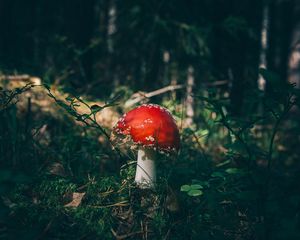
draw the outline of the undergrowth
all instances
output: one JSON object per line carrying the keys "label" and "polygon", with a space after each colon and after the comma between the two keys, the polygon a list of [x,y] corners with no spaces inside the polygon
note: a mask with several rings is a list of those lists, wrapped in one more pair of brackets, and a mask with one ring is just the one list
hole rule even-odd
{"label": "undergrowth", "polygon": [[[201,91],[194,96],[200,109],[195,118],[195,126],[181,130],[181,150],[175,160],[161,155],[158,171],[159,179],[155,190],[141,190],[134,185],[135,163],[134,152],[120,148],[110,141],[110,131],[98,123],[95,116],[105,108],[114,106],[118,98],[112,99],[102,106],[90,105],[79,96],[69,96],[64,100],[58,99],[48,86],[44,86],[49,95],[61,108],[62,120],[49,117],[41,120],[33,120],[29,99],[25,114],[18,113],[18,97],[30,90],[33,86],[12,90],[1,90],[0,128],[1,132],[0,209],[0,238],[5,239],[212,239],[298,239],[300,235],[300,194],[298,185],[299,179],[299,165],[293,143],[299,137],[299,124],[291,111],[298,103],[299,92],[288,84],[277,87],[274,78],[270,73],[263,71],[265,77],[273,88],[264,93],[259,91],[249,93],[249,101],[254,105],[247,107],[256,111],[245,111],[244,115],[239,117],[230,115],[228,100],[221,98],[213,92]],[[79,114],[76,109],[76,104],[84,104],[91,113]],[[175,116],[181,118],[175,107],[171,108]],[[99,141],[99,135],[104,136],[104,140]],[[73,124],[80,121],[81,125]],[[180,105],[175,102],[173,106]]]}

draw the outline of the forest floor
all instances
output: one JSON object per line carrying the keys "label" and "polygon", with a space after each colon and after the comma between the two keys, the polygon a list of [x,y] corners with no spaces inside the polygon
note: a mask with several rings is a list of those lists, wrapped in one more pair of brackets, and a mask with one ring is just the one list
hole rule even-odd
{"label": "forest floor", "polygon": [[[140,190],[134,183],[136,152],[120,147],[121,154],[111,146],[109,137],[111,129],[125,110],[123,106],[85,96],[73,96],[61,90],[41,85],[36,78],[37,87],[26,81],[6,81],[1,84],[2,107],[0,114],[1,125],[0,214],[0,239],[185,239],[298,239],[300,226],[299,156],[300,126],[293,112],[287,113],[284,108],[272,107],[275,117],[267,113],[263,119],[255,113],[240,117],[224,116],[222,101],[211,97],[203,100],[198,107],[202,109],[201,114],[195,117],[195,126],[181,128],[181,149],[177,157],[160,156],[158,163],[158,182],[156,188],[151,190]],[[161,102],[164,106],[168,107],[178,121],[182,121],[181,106],[178,102]],[[87,116],[96,106],[97,110],[92,116]]]}

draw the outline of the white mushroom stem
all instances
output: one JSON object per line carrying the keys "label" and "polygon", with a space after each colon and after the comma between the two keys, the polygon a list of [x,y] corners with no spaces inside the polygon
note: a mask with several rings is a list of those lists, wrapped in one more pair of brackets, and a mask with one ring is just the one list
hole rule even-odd
{"label": "white mushroom stem", "polygon": [[156,181],[156,172],[155,163],[156,153],[154,150],[147,148],[140,147],[138,151],[138,156],[136,172],[135,181],[141,188],[153,188]]}

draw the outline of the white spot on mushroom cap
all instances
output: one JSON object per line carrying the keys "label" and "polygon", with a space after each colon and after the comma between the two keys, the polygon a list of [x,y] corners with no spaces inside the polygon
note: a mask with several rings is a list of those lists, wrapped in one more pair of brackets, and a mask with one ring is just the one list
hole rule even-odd
{"label": "white spot on mushroom cap", "polygon": [[145,118],[144,123],[153,123],[153,120],[149,118],[147,119],[146,120]]}
{"label": "white spot on mushroom cap", "polygon": [[155,140],[153,136],[148,136],[144,138],[148,141],[154,142]]}

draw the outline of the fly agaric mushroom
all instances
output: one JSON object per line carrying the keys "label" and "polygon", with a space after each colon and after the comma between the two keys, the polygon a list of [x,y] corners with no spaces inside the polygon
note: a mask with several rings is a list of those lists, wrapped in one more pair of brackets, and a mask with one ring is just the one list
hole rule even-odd
{"label": "fly agaric mushroom", "polygon": [[136,169],[135,182],[142,188],[150,188],[154,186],[156,179],[155,159],[157,155],[157,152],[170,154],[170,153],[179,151],[180,142],[179,131],[174,119],[171,114],[167,109],[155,104],[144,104],[124,114],[118,121],[114,129],[114,133],[122,136],[126,139],[130,138],[135,146],[138,146],[137,168]]}

